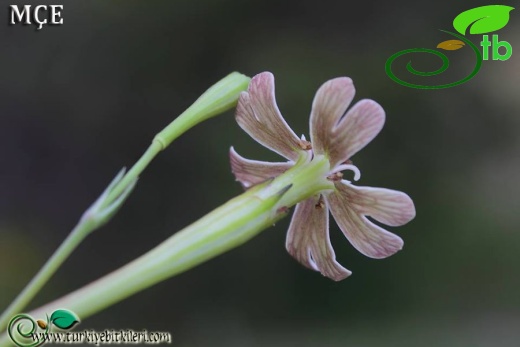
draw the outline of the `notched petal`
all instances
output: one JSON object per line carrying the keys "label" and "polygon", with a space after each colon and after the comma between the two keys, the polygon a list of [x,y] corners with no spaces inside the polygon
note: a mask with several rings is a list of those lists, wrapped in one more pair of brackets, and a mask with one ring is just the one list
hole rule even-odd
{"label": "notched petal", "polygon": [[411,221],[415,217],[416,213],[414,204],[411,198],[406,194],[402,192],[385,188],[363,187],[359,187],[348,184],[340,183],[344,186],[341,189],[358,213],[369,216],[382,223],[391,226],[401,226]]}
{"label": "notched petal", "polygon": [[268,179],[276,177],[283,173],[291,167],[294,164],[290,162],[282,163],[276,163],[251,160],[245,158],[241,156],[231,147],[229,155],[230,157],[230,162],[232,171],[235,176],[236,180],[240,182],[244,188],[249,188],[254,185],[261,183]]}
{"label": "notched petal", "polygon": [[297,204],[287,233],[286,246],[288,252],[303,265],[309,268],[320,272],[325,276],[336,281],[341,280],[351,275],[351,272],[340,265],[335,258],[335,253],[331,245],[330,240],[328,226],[328,209],[324,201],[320,198],[315,196]]}
{"label": "notched petal", "polygon": [[384,126],[385,118],[385,113],[382,107],[373,100],[363,99],[357,103],[350,109],[333,130],[330,137],[331,144],[329,148],[329,153],[331,165],[335,166],[348,160],[375,138]]}
{"label": "notched petal", "polygon": [[355,89],[352,80],[347,77],[340,77],[328,81],[321,86],[314,97],[310,119],[310,127],[311,141],[317,154],[323,154],[328,153],[331,145],[330,135],[332,131],[346,111],[353,99],[355,94]]}
{"label": "notched petal", "polygon": [[351,244],[361,253],[369,257],[378,259],[387,257],[402,249],[403,245],[403,240],[398,236],[380,227],[369,220],[361,213],[357,209],[350,199],[347,186],[341,183],[336,185],[336,190],[326,196],[332,214],[338,225]]}
{"label": "notched petal", "polygon": [[291,160],[296,160],[302,150],[300,147],[300,141],[296,135],[288,125],[282,116],[276,103],[275,95],[274,76],[269,72],[263,72],[253,77],[248,88],[248,92],[242,92],[237,105],[236,114],[236,119],[240,127],[259,143],[268,148]]}

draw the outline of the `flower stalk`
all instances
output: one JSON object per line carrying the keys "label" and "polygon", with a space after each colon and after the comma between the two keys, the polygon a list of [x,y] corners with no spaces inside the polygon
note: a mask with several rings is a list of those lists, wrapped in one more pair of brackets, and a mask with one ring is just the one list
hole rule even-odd
{"label": "flower stalk", "polygon": [[[372,100],[361,100],[348,110],[355,93],[352,81],[345,77],[330,80],[320,87],[313,102],[310,120],[310,141],[296,135],[281,115],[275,100],[274,77],[267,71],[254,77],[249,84],[248,78],[230,75],[200,97],[194,105],[157,135],[144,155],[126,175],[120,173],[109,187],[84,215],[80,221],[92,230],[107,222],[122,204],[135,185],[138,176],[156,155],[183,132],[202,121],[237,103],[236,119],[240,127],[259,143],[284,157],[287,162],[264,162],[243,158],[232,148],[230,152],[231,169],[236,178],[248,190],[177,233],[142,256],[108,275],[74,292],[29,313],[35,317],[44,316],[49,312],[65,307],[84,319],[130,296],[159,282],[188,270],[249,240],[288,214],[290,206],[296,206],[287,234],[286,247],[289,253],[303,265],[335,281],[348,277],[352,273],[337,262],[329,237],[329,213],[333,216],[342,232],[354,247],[367,256],[379,259],[393,255],[402,248],[403,242],[401,238],[372,222],[368,217],[388,226],[403,226],[415,217],[415,207],[410,197],[402,192],[384,188],[356,186],[344,179],[342,171],[352,170],[356,182],[360,177],[360,170],[352,164],[351,158],[374,138],[384,126],[385,114],[381,106]],[[0,347],[8,344],[7,337],[0,337]],[[242,91],[248,83],[247,92]]]}
{"label": "flower stalk", "polygon": [[[289,208],[300,201],[325,190],[333,188],[333,184],[326,178],[330,169],[328,160],[322,156],[317,156],[310,160],[308,155],[303,154],[291,169],[279,176],[257,185],[216,209],[171,237],[139,258],[100,279],[93,282],[80,289],[29,313],[33,317],[45,316],[49,312],[65,307],[84,319],[140,291],[187,270],[243,244],[288,214]],[[3,340],[0,340],[0,346],[4,346]]]}
{"label": "flower stalk", "polygon": [[135,186],[139,176],[156,156],[174,140],[195,125],[234,107],[237,103],[240,92],[247,88],[250,78],[234,71],[211,87],[197,99],[194,103],[172,122],[155,136],[150,146],[142,156],[126,174],[123,168],[101,196],[83,215],[75,227],[47,262],[0,317],[0,331],[5,329],[11,317],[22,311],[47,282],[68,257],[88,235],[109,221],[121,207]]}

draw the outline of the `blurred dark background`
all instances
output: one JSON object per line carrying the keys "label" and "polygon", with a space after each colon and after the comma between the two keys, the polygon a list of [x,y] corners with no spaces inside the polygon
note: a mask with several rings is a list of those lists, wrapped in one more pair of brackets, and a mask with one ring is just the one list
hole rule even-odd
{"label": "blurred dark background", "polygon": [[[387,122],[381,134],[353,159],[364,175],[358,184],[393,188],[407,192],[416,201],[416,220],[394,231],[405,239],[405,249],[389,259],[376,261],[363,256],[353,249],[334,224],[330,231],[338,260],[355,274],[338,284],[300,266],[284,249],[288,217],[245,245],[177,277],[165,281],[82,322],[81,329],[129,328],[172,332],[174,346],[517,346],[520,338],[520,182],[520,100],[517,93],[520,80],[520,14],[513,10],[509,24],[497,34],[513,46],[513,55],[507,62],[485,61],[478,75],[462,86],[441,90],[420,90],[403,87],[388,79],[384,69],[386,59],[397,51],[417,47],[433,48],[450,37],[437,29],[453,30],[451,22],[458,13],[490,2],[373,1],[367,2],[325,1],[96,1],[64,2],[64,25],[35,30],[35,26],[7,25],[7,2],[0,6],[0,198],[0,309],[6,306],[38,270],[121,167],[133,164],[157,133],[218,79],[235,70],[251,76],[267,69],[276,75],[278,104],[295,132],[308,134],[308,117],[314,92],[326,79],[348,75],[356,82],[357,98],[373,98],[387,111]],[[144,173],[134,193],[113,221],[87,238],[34,301],[32,308],[58,297],[120,267],[242,191],[229,170],[228,151],[233,144],[243,156],[258,159],[277,159],[240,130],[230,112],[197,126],[160,155]],[[465,50],[446,53],[453,59],[453,76],[446,72],[446,80],[472,70],[475,58]],[[420,56],[416,68],[439,65],[435,58]],[[11,1],[12,5],[46,3]],[[478,45],[481,36],[469,36]]]}

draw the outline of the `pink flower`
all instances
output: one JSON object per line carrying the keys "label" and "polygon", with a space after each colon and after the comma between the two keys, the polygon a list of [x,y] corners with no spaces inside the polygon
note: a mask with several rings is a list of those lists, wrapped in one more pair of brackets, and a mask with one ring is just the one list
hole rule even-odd
{"label": "pink flower", "polygon": [[302,155],[308,162],[319,157],[329,161],[330,167],[327,177],[333,184],[334,189],[326,190],[297,204],[287,233],[286,246],[288,252],[302,264],[309,268],[320,272],[325,276],[337,281],[347,277],[352,273],[336,261],[329,235],[329,210],[349,242],[363,254],[372,258],[385,258],[402,249],[403,239],[373,223],[367,217],[390,226],[402,226],[415,217],[415,207],[409,196],[402,192],[383,188],[359,187],[352,185],[350,181],[342,179],[342,170],[354,170],[356,182],[360,177],[360,171],[350,162],[350,158],[369,143],[382,129],[385,119],[385,113],[381,106],[372,100],[361,100],[346,112],[356,93],[351,78],[342,77],[329,80],[320,87],[314,98],[310,119],[310,143],[304,137],[298,138],[282,117],[276,103],[274,89],[274,77],[270,72],[264,72],[253,77],[247,92],[242,92],[237,106],[236,119],[241,128],[259,143],[285,157],[289,161],[275,163],[249,160],[240,156],[231,148],[230,155],[232,170],[237,180],[246,188],[280,175],[293,166]]}

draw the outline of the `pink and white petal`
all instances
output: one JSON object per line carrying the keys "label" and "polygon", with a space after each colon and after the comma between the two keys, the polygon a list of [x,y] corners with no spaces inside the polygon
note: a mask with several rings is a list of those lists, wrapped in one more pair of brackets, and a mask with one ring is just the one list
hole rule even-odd
{"label": "pink and white petal", "polygon": [[401,226],[411,221],[415,217],[416,213],[414,204],[411,198],[406,194],[402,192],[385,188],[365,187],[360,187],[349,184],[347,180],[337,184],[336,186],[351,204],[354,209],[360,214],[369,216],[382,223],[391,226]]}
{"label": "pink and white petal", "polygon": [[310,119],[310,129],[311,141],[313,145],[313,149],[316,154],[323,154],[328,153],[331,146],[331,135],[334,128],[346,111],[353,99],[355,94],[355,89],[352,80],[347,77],[340,77],[328,81],[321,86],[314,97]]}
{"label": "pink and white petal", "polygon": [[288,125],[280,113],[276,102],[275,95],[274,76],[269,72],[263,72],[253,77],[248,88],[248,92],[242,92],[239,98],[235,116],[239,126],[258,142],[264,146],[278,153],[288,159],[295,160],[298,158],[298,153],[302,150],[300,146],[301,142],[300,140]]}
{"label": "pink and white petal", "polygon": [[364,99],[355,104],[340,121],[334,129],[329,140],[331,144],[328,149],[329,158],[331,162],[331,166],[335,166],[344,162],[350,158],[374,139],[383,127],[385,120],[385,113],[383,109],[379,104],[372,100]]}
{"label": "pink and white petal", "polygon": [[[402,249],[403,245],[402,239],[398,236],[389,232],[373,223],[357,211],[355,207],[349,199],[349,195],[345,193],[343,189],[339,189],[330,193],[325,197],[328,201],[330,210],[339,227],[350,242],[359,252],[369,257],[378,259],[387,257]],[[337,187],[343,186],[340,183]]]}
{"label": "pink and white petal", "polygon": [[241,156],[231,147],[229,155],[232,173],[235,175],[236,180],[240,182],[245,189],[271,178],[273,178],[278,176],[286,171],[294,165],[292,162],[278,163],[250,160]]}
{"label": "pink and white petal", "polygon": [[297,204],[288,230],[286,242],[286,248],[289,253],[302,264],[309,268],[320,272],[325,276],[336,281],[341,280],[351,275],[351,272],[340,265],[335,258],[335,253],[331,245],[330,240],[328,226],[328,208],[324,203],[320,204],[319,197],[315,196]]}

